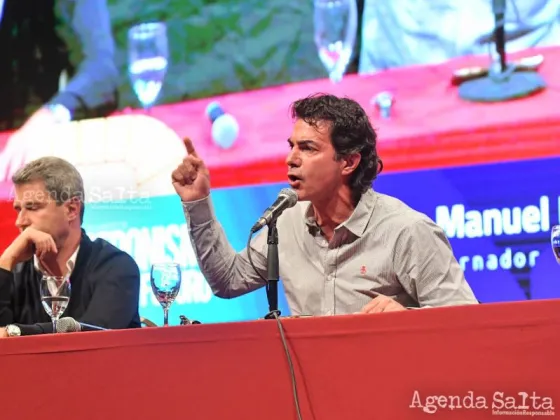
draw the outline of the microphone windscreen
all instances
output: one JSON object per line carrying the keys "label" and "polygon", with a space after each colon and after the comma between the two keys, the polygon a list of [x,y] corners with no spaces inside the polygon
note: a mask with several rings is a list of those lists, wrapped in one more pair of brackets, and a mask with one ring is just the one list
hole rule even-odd
{"label": "microphone windscreen", "polygon": [[298,196],[296,191],[290,188],[284,188],[280,191],[279,196],[286,196],[288,200],[289,206],[290,207],[294,207],[298,200]]}
{"label": "microphone windscreen", "polygon": [[81,331],[81,327],[79,323],[77,321],[70,317],[66,317],[59,319],[57,322],[56,328],[58,333],[76,332]]}

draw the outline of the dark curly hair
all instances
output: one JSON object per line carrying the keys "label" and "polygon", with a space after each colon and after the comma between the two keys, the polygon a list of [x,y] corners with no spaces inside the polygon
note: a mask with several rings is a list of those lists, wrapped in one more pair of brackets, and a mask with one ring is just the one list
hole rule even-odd
{"label": "dark curly hair", "polygon": [[348,98],[341,98],[328,94],[316,94],[296,101],[290,106],[292,119],[300,119],[315,127],[321,121],[330,122],[330,131],[331,141],[336,153],[335,158],[338,160],[352,153],[360,153],[361,157],[360,163],[351,176],[350,185],[355,203],[359,201],[363,193],[370,189],[374,180],[383,168],[383,162],[377,154],[376,145],[377,135],[371,124],[365,110],[355,101]]}

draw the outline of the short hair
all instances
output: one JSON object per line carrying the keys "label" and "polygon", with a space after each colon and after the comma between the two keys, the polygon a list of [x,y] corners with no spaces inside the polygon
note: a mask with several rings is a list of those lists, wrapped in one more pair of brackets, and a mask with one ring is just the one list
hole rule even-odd
{"label": "short hair", "polygon": [[74,165],[63,159],[49,156],[40,158],[27,163],[24,167],[20,169],[13,175],[12,179],[13,185],[20,185],[42,180],[45,184],[45,188],[58,206],[71,199],[78,198],[81,204],[80,219],[83,223],[85,194],[82,177]]}
{"label": "short hair", "polygon": [[377,135],[364,109],[354,100],[347,98],[340,98],[333,95],[320,93],[295,101],[291,106],[291,115],[293,119],[300,119],[311,125],[316,127],[318,122],[323,121],[330,123],[330,138],[336,153],[335,157],[337,160],[352,153],[357,153],[361,154],[361,160],[350,179],[350,185],[354,201],[357,203],[363,194],[372,187],[372,183],[383,168],[383,163],[377,153],[376,147]]}

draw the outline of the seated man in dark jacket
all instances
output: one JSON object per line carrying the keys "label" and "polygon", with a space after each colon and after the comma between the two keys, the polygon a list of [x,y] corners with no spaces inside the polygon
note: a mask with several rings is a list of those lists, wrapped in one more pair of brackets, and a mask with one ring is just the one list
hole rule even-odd
{"label": "seated man in dark jacket", "polygon": [[53,331],[50,318],[42,307],[39,290],[40,280],[44,274],[70,277],[71,297],[67,308],[61,317],[71,317],[81,322],[111,329],[119,329],[141,327],[138,310],[140,279],[138,266],[130,256],[101,238],[91,241],[81,227],[84,211],[84,188],[82,178],[75,167],[63,159],[52,157],[44,157],[31,162],[17,172],[12,179],[15,186],[14,208],[18,213],[16,223],[21,233],[0,256],[0,328],[0,337],[49,333]]}

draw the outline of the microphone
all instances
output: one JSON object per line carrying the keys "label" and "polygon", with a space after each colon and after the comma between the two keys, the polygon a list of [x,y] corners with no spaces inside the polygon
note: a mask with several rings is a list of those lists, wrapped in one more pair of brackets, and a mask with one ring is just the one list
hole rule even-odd
{"label": "microphone", "polygon": [[293,189],[287,188],[283,188],[280,192],[275,202],[268,208],[254,225],[251,229],[251,233],[255,233],[266,225],[272,220],[280,216],[281,213],[288,208],[293,207],[297,203],[298,199],[297,193]]}
{"label": "microphone", "polygon": [[65,317],[58,320],[56,328],[57,333],[78,332],[83,331],[104,331],[108,329],[76,321],[74,318],[69,317]]}
{"label": "microphone", "polygon": [[541,91],[546,88],[546,82],[536,71],[536,66],[530,69],[522,68],[515,62],[507,63],[505,22],[507,0],[492,0],[492,12],[494,19],[493,41],[494,45],[490,52],[492,63],[487,71],[475,71],[475,77],[468,76],[461,84],[459,88],[459,96],[463,99],[476,102],[500,102],[527,97]]}

